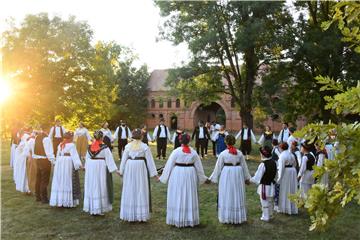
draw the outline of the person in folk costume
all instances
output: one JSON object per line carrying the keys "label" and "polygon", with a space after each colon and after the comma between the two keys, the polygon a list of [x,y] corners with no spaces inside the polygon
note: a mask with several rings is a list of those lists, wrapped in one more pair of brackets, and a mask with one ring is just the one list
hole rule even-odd
{"label": "person in folk costume", "polygon": [[[317,148],[316,159],[316,166],[320,167],[324,167],[324,165],[327,158],[328,160],[328,155],[326,150],[325,148],[321,148],[319,144],[315,144],[316,150]],[[326,187],[330,186],[329,185],[329,175],[327,171],[325,171],[320,180],[319,183],[324,185]]]}
{"label": "person in folk costume", "polygon": [[276,137],[275,134],[272,132],[270,126],[266,126],[265,129],[265,130],[262,134],[258,142],[258,144],[264,147],[265,146],[272,147],[272,140],[277,138]]}
{"label": "person in folk costume", "polygon": [[211,126],[210,122],[207,121],[205,124],[205,128],[206,127],[209,134],[210,134],[208,138],[206,139],[205,150],[205,157],[207,157],[208,153],[208,149],[209,141],[211,141]]}
{"label": "person in folk costume", "polygon": [[301,151],[303,155],[301,162],[300,169],[298,175],[299,180],[300,184],[300,189],[301,195],[304,199],[305,198],[307,197],[307,193],[314,183],[314,179],[313,175],[314,171],[313,167],[316,163],[316,159],[315,155],[310,150],[314,147],[312,146],[306,142],[301,144]]}
{"label": "person in folk costume", "polygon": [[219,156],[220,153],[226,149],[225,138],[228,134],[228,133],[225,129],[224,125],[221,125],[220,130],[216,132],[216,133],[212,139],[215,142],[216,146],[216,156]]}
{"label": "person in folk costume", "polygon": [[288,123],[286,122],[285,121],[282,125],[282,129],[279,134],[278,139],[279,144],[283,143],[283,142],[287,143],[287,141],[290,135],[288,127]]}
{"label": "person in folk costume", "polygon": [[247,124],[244,124],[243,127],[236,136],[235,138],[238,139],[240,138],[240,148],[243,154],[244,156],[245,154],[246,159],[248,159],[248,155],[251,153],[252,143],[252,142],[256,143],[257,142],[254,134],[252,130],[248,128]]}
{"label": "person in folk costume", "polygon": [[73,142],[74,133],[68,131],[64,134],[64,138],[63,142],[59,144],[57,152],[53,175],[51,191],[50,200],[50,206],[59,207],[75,207],[79,205],[80,201],[81,192],[80,191],[80,181],[79,177],[78,170],[82,168],[82,164],[77,151],[76,146]]}
{"label": "person in folk costume", "polygon": [[281,153],[278,162],[278,174],[277,181],[280,185],[279,199],[278,208],[278,212],[287,214],[291,215],[294,214],[298,214],[298,209],[295,203],[288,198],[289,194],[295,194],[297,190],[298,181],[297,180],[297,174],[295,166],[296,166],[296,161],[294,157],[288,149],[287,143],[280,143],[280,149]]}
{"label": "person in folk costume", "polygon": [[35,142],[35,139],[38,133],[37,131],[33,131],[31,134],[31,135],[26,144],[26,152],[27,160],[26,171],[28,181],[28,185],[31,193],[35,193],[36,189],[36,185],[37,165],[37,161],[31,156],[33,155],[32,148]]}
{"label": "person in folk costume", "polygon": [[20,124],[16,123],[15,124],[11,131],[10,153],[10,167],[13,168],[14,168],[15,150],[20,141],[19,134],[20,128],[19,130],[19,125]]}
{"label": "person in folk costume", "polygon": [[216,156],[216,141],[214,140],[217,133],[220,130],[221,126],[219,124],[214,121],[214,123],[213,121],[210,127],[210,131],[211,139],[212,143],[213,155]]}
{"label": "person in folk costume", "polygon": [[53,147],[54,149],[54,153],[56,153],[58,145],[63,141],[63,137],[66,132],[66,130],[61,124],[61,122],[58,118],[55,122],[55,124],[50,130],[49,136],[52,140]]}
{"label": "person in folk costume", "polygon": [[183,131],[178,127],[176,131],[174,133],[171,141],[174,145],[174,150],[179,147],[181,146],[180,139],[183,133]]}
{"label": "person in folk costume", "polygon": [[151,205],[151,200],[150,177],[153,177],[158,180],[159,178],[150,147],[141,141],[142,134],[140,129],[136,129],[132,132],[133,140],[135,140],[131,142],[125,147],[120,166],[120,173],[123,178],[123,185],[121,197],[120,212],[120,219],[131,222],[137,221],[140,222],[145,222],[150,219]]}
{"label": "person in folk costume", "polygon": [[260,220],[264,221],[268,221],[272,218],[273,214],[273,200],[275,193],[275,182],[277,171],[277,166],[276,161],[272,159],[271,148],[267,146],[264,146],[259,149],[261,157],[262,162],[259,166],[254,176],[249,180],[252,182],[258,184],[257,193],[259,193],[262,210],[262,215]]}
{"label": "person in folk costume", "polygon": [[111,152],[107,145],[103,143],[103,132],[99,130],[94,132],[94,141],[89,147],[87,155],[86,154],[85,171],[84,198],[83,211],[87,212],[92,215],[101,215],[112,210],[113,197],[113,193],[112,172],[116,172],[119,176],[120,174],[115,163]]}
{"label": "person in folk costume", "polygon": [[167,197],[167,210],[166,223],[169,225],[173,225],[177,227],[185,227],[198,225],[200,223],[199,214],[198,185],[208,181],[205,175],[201,161],[195,150],[188,146],[191,137],[186,133],[181,136],[181,142],[182,146],[174,150],[171,154],[166,164],[160,179],[161,183],[168,184]]}
{"label": "person in folk costume", "polygon": [[288,146],[292,146],[292,143],[295,142],[297,143],[301,141],[297,138],[293,136],[293,135],[296,130],[296,128],[294,127],[290,127],[289,130],[289,136],[287,140],[287,142]]}
{"label": "person in folk costume", "polygon": [[15,181],[16,189],[17,191],[29,194],[30,190],[28,185],[27,166],[28,146],[27,142],[31,136],[31,133],[28,128],[24,128],[21,132],[21,135],[19,144],[16,148],[15,155],[15,162],[14,169],[16,169],[15,174]]}
{"label": "person in folk costume", "polygon": [[206,145],[206,141],[210,138],[210,135],[207,129],[204,125],[204,122],[200,120],[198,124],[195,128],[192,135],[192,141],[195,137],[195,142],[196,150],[199,155],[201,154],[201,159],[205,158],[204,157]]}
{"label": "person in folk costume", "polygon": [[327,154],[327,159],[332,160],[336,159],[335,158],[336,153],[336,149],[338,145],[338,142],[336,140],[336,130],[334,129],[330,131],[326,140],[325,147]]}
{"label": "person in folk costume", "polygon": [[112,144],[113,140],[113,138],[112,133],[110,129],[109,130],[109,126],[108,122],[104,122],[101,127],[103,127],[99,130],[103,132],[103,143],[107,145],[110,150],[111,152],[113,148]]}
{"label": "person in folk costume", "polygon": [[152,139],[147,129],[147,126],[145,125],[144,124],[141,130],[142,136],[142,142],[146,144],[147,146],[149,142],[152,142]]}
{"label": "person in folk costume", "polygon": [[[271,152],[272,156],[272,160],[274,160],[277,164],[278,166],[278,160],[281,153],[280,150],[279,146],[278,141],[277,139],[273,139],[272,142],[272,148]],[[275,183],[275,187],[274,204],[274,210],[277,211],[278,211],[279,195],[280,189],[280,185],[279,183]]]}
{"label": "person in folk costume", "polygon": [[156,126],[153,133],[153,139],[156,139],[157,145],[157,158],[160,160],[161,155],[165,161],[166,156],[167,140],[171,141],[170,138],[170,132],[168,128],[164,123],[164,119],[162,118],[161,117],[159,125]]}
{"label": "person in folk costume", "polygon": [[246,199],[245,184],[249,184],[250,174],[244,157],[240,150],[237,150],[234,146],[236,141],[234,136],[228,134],[225,139],[227,149],[220,153],[215,166],[214,170],[209,179],[213,182],[218,184],[218,218],[220,223],[235,224],[240,224],[247,221],[246,210]]}
{"label": "person in folk costume", "polygon": [[36,161],[37,171],[35,189],[36,197],[36,201],[40,201],[43,203],[49,203],[47,190],[49,182],[51,169],[51,163],[55,161],[55,155],[54,157],[53,147],[51,139],[46,132],[48,129],[43,126],[41,126],[37,135],[35,138],[34,142],[30,142],[31,146],[32,158]]}
{"label": "person in folk costume", "polygon": [[76,143],[76,149],[79,155],[81,160],[84,160],[86,155],[89,143],[91,141],[91,137],[88,130],[84,125],[82,121],[81,123],[80,121],[79,126],[75,131],[74,136],[74,140]]}
{"label": "person in folk costume", "polygon": [[114,142],[117,138],[118,140],[118,150],[119,160],[121,160],[122,154],[128,142],[128,139],[131,139],[132,137],[130,128],[129,128],[123,120],[120,120],[120,126],[117,127],[113,136],[113,138]]}
{"label": "person in folk costume", "polygon": [[301,164],[302,159],[302,155],[298,147],[296,146],[298,146],[298,142],[296,141],[292,141],[290,147],[290,151],[293,155],[296,161],[296,167],[295,167],[297,171],[298,172],[299,172]]}

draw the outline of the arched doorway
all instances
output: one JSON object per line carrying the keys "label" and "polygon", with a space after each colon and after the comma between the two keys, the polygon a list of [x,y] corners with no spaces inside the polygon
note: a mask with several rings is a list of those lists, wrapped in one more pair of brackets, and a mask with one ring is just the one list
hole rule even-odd
{"label": "arched doorway", "polygon": [[194,126],[196,126],[197,125],[199,120],[201,120],[205,122],[207,121],[211,122],[215,121],[220,124],[225,125],[226,125],[226,115],[224,110],[218,103],[214,102],[213,102],[209,105],[205,105],[203,104],[199,105],[195,111],[194,118]]}
{"label": "arched doorway", "polygon": [[172,130],[176,130],[178,126],[177,120],[178,120],[176,115],[174,114],[173,114],[170,119],[170,127]]}

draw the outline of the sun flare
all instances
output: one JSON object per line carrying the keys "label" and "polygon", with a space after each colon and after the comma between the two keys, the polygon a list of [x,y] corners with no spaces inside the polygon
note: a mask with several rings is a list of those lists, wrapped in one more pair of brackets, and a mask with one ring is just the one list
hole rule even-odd
{"label": "sun flare", "polygon": [[12,90],[10,85],[8,81],[3,78],[0,77],[0,104],[4,103],[12,94]]}

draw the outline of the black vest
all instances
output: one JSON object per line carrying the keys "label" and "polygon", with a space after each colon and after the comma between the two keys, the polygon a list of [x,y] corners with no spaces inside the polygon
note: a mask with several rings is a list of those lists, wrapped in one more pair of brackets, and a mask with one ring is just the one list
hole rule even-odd
{"label": "black vest", "polygon": [[261,179],[260,183],[266,185],[270,185],[275,182],[275,179],[277,171],[277,166],[275,161],[271,159],[269,160],[263,161],[265,168],[265,172],[262,178]]}
{"label": "black vest", "polygon": [[265,140],[272,140],[273,138],[273,133],[272,132],[268,134],[267,135],[264,131],[264,136]]}
{"label": "black vest", "polygon": [[45,149],[44,150],[43,139],[48,136],[47,135],[43,133],[38,134],[35,138],[34,153],[34,154],[40,156],[46,156]]}
{"label": "black vest", "polygon": [[313,155],[309,153],[305,155],[307,158],[308,159],[306,165],[306,169],[311,171],[312,169],[313,171],[313,167],[315,163],[315,159]]}
{"label": "black vest", "polygon": [[245,140],[243,139],[244,135],[244,128],[242,128],[241,137],[241,143],[245,141],[250,141],[251,143],[251,129],[249,128],[247,128],[247,140]]}
{"label": "black vest", "polygon": [[272,160],[276,161],[280,158],[279,157],[276,153],[275,150],[279,148],[276,146],[272,149]]}
{"label": "black vest", "polygon": [[[118,136],[118,140],[119,142],[122,136],[122,128],[123,127],[119,126]],[[126,125],[125,127],[126,131],[126,138],[128,138],[129,134],[129,129]]]}
{"label": "black vest", "polygon": [[[159,138],[159,137],[161,133],[161,127],[162,126],[158,125],[157,137]],[[163,125],[165,130],[165,135],[167,139],[168,137],[168,131],[166,125]]]}
{"label": "black vest", "polygon": [[143,134],[142,141],[143,143],[148,144],[148,137],[147,136],[148,132],[147,131],[142,133]]}
{"label": "black vest", "polygon": [[175,138],[174,148],[180,147],[181,145],[179,138],[182,134],[183,133],[175,133],[177,134]]}

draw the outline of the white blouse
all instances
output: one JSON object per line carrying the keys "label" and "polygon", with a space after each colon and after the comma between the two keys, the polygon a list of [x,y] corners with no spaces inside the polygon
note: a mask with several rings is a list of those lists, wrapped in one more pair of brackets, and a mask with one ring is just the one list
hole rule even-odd
{"label": "white blouse", "polygon": [[89,142],[90,140],[91,142],[91,137],[89,133],[88,129],[87,129],[83,127],[84,128],[77,128],[74,134],[74,139],[75,141],[78,137],[82,136],[86,136]]}
{"label": "white blouse", "polygon": [[[67,143],[62,150],[60,146],[60,145],[58,146],[56,160],[58,160],[62,157],[71,157],[75,170],[78,170],[82,165],[78,154],[76,149],[76,145],[73,143]],[[70,154],[70,156],[63,156],[66,154]]]}

